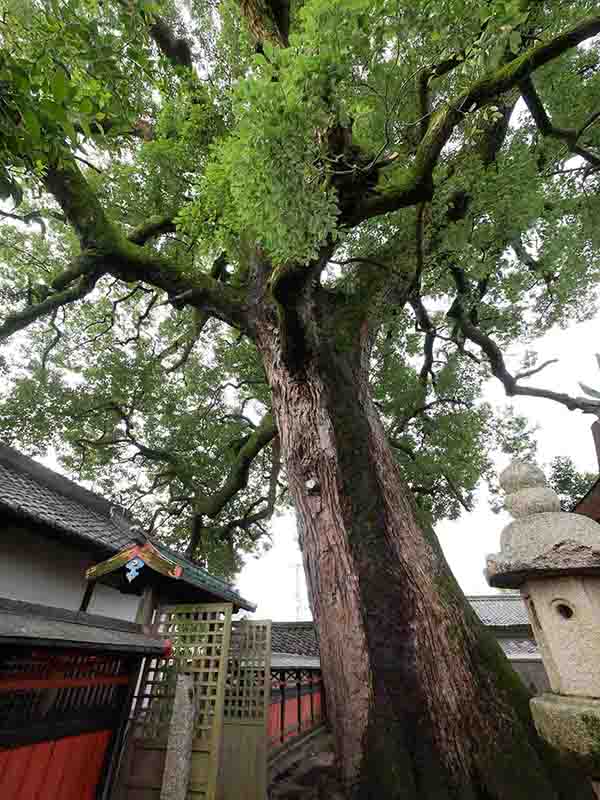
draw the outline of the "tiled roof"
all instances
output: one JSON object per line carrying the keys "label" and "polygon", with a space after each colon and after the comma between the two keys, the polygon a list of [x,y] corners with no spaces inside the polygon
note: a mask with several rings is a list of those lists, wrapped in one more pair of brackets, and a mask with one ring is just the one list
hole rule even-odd
{"label": "tiled roof", "polygon": [[144,655],[159,655],[163,653],[166,644],[163,640],[140,633],[140,627],[132,623],[94,615],[0,598],[0,641],[5,648],[11,645],[62,648],[75,647],[81,649],[137,653]]}
{"label": "tiled roof", "polygon": [[525,606],[519,594],[500,594],[485,596],[471,596],[467,598],[483,625],[499,627],[507,627],[523,625],[530,625]]}
{"label": "tiled roof", "polygon": [[[143,543],[147,539],[131,527],[131,521],[123,509],[7,446],[0,445],[0,509],[5,509],[20,517],[50,528],[58,533],[112,555],[137,542]],[[252,611],[256,607],[242,598],[230,584],[206,571],[158,542],[151,542],[167,556],[184,567],[184,580],[189,583],[220,598]]]}
{"label": "tiled roof", "polygon": [[303,622],[272,622],[272,652],[277,653],[292,654],[306,656],[319,656],[319,646],[316,635],[314,623],[310,621]]}
{"label": "tiled roof", "polygon": [[508,638],[498,637],[498,642],[505,654],[509,659],[520,660],[518,659],[531,660],[541,660],[541,656],[534,639],[526,638]]}
{"label": "tiled roof", "polygon": [[[484,596],[471,596],[467,598],[482,623],[487,626],[509,629],[516,626],[529,626],[526,609],[519,595],[505,594]],[[313,621],[301,621],[299,622],[272,622],[272,647],[273,653],[290,655],[319,656],[319,646]],[[522,655],[539,656],[533,639],[525,638],[498,638],[507,655],[512,658]]]}
{"label": "tiled roof", "polygon": [[19,516],[50,527],[60,533],[89,543],[110,553],[117,552],[135,541],[123,512],[120,508],[7,446],[0,445],[0,506]]}

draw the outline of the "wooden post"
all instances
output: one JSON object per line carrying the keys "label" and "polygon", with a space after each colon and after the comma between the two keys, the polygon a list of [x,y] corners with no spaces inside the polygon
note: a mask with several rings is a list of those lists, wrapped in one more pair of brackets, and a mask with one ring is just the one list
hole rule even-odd
{"label": "wooden post", "polygon": [[169,731],[162,786],[160,800],[186,800],[191,769],[192,747],[196,715],[196,709],[193,694],[193,686],[192,675],[178,675]]}
{"label": "wooden post", "polygon": [[310,676],[310,701],[311,723],[311,728],[314,727],[314,720],[315,722],[314,713],[314,691],[315,685],[314,672],[311,671],[309,674]]}
{"label": "wooden post", "polygon": [[81,603],[79,610],[81,612],[87,612],[87,610],[91,601],[96,583],[95,581],[89,581],[87,584]]}
{"label": "wooden post", "polygon": [[280,698],[280,740],[283,745],[285,739],[285,704],[286,676],[285,671],[280,671],[279,676]]}
{"label": "wooden post", "polygon": [[143,593],[139,603],[136,615],[135,622],[147,628],[151,626],[154,611],[158,601],[157,593],[153,586],[148,585],[143,589]]}
{"label": "wooden post", "polygon": [[299,736],[302,731],[302,712],[301,689],[301,671],[297,669],[296,674],[296,679],[297,701],[297,709],[298,725],[297,732]]}

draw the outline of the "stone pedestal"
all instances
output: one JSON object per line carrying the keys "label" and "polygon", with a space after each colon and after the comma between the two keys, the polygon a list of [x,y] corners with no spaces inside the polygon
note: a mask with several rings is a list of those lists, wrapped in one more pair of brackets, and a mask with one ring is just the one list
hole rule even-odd
{"label": "stone pedestal", "polygon": [[532,699],[530,705],[536,728],[541,737],[560,752],[565,757],[577,763],[593,778],[600,780],[600,700],[591,698],[570,697],[547,693]]}

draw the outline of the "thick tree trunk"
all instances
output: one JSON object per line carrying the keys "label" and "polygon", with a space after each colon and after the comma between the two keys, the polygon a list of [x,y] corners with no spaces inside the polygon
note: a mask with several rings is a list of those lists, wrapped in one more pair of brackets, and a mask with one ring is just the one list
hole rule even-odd
{"label": "thick tree trunk", "polygon": [[369,392],[366,367],[359,356],[325,341],[313,346],[302,371],[290,374],[283,363],[276,328],[266,323],[259,327],[258,341],[272,391],[273,402],[290,488],[300,520],[303,555],[312,609],[319,631],[322,663],[329,713],[349,799],[358,800],[439,800],[450,798],[489,800],[521,800],[592,797],[587,783],[571,775],[563,791],[565,776],[534,732],[529,713],[527,692],[490,635],[480,627],[449,570],[434,535],[418,526],[409,493],[400,477]]}

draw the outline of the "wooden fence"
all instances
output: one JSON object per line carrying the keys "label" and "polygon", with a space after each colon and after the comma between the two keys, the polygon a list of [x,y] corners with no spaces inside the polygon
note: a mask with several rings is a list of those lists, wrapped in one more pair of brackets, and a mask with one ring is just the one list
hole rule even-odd
{"label": "wooden fence", "polygon": [[66,650],[53,651],[11,648],[2,648],[0,655],[0,797],[15,800],[45,797],[60,800],[93,800],[107,770],[111,748],[115,745],[121,721],[133,689],[132,681],[139,659],[115,655],[95,655]]}
{"label": "wooden fence", "polygon": [[271,698],[268,722],[268,735],[271,754],[326,721],[326,708],[320,668],[272,668],[271,673]]}

